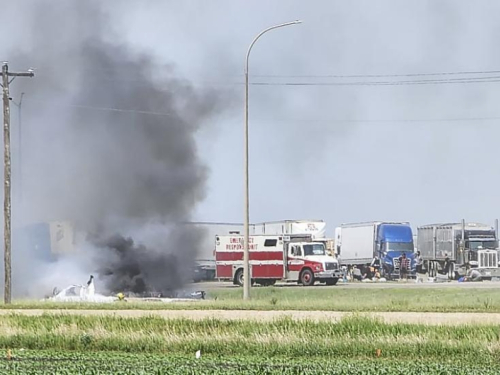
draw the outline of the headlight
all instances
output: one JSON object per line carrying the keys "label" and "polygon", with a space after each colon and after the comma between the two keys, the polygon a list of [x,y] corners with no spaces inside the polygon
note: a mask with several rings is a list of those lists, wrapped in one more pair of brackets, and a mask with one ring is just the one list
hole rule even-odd
{"label": "headlight", "polygon": [[322,265],[316,265],[315,268],[316,271],[320,271],[322,267],[320,266]]}

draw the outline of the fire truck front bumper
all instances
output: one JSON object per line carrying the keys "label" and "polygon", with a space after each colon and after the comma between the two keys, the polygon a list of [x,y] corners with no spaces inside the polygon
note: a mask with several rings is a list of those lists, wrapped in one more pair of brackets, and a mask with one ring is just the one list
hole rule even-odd
{"label": "fire truck front bumper", "polygon": [[330,270],[326,271],[318,272],[314,273],[314,277],[317,279],[327,279],[338,278],[338,279],[342,278],[342,272],[339,270]]}

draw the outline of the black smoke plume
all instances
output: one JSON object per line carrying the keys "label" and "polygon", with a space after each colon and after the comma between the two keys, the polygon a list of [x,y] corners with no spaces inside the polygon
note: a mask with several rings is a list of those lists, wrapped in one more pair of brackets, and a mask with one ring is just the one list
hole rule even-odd
{"label": "black smoke plume", "polygon": [[[195,90],[191,84],[178,76],[173,66],[127,44],[113,30],[110,20],[97,2],[65,2],[31,1],[26,9],[31,9],[19,23],[19,28],[8,35],[18,35],[22,49],[8,51],[11,69],[35,67],[35,79],[18,80],[12,86],[12,97],[17,98],[21,92],[26,92],[23,108],[23,201],[14,201],[14,218],[18,225],[55,220],[69,220],[83,233],[99,233],[99,240],[91,243],[98,247],[98,261],[84,267],[81,273],[100,271],[100,277],[109,291],[142,290],[148,287],[170,289],[181,287],[196,256],[203,234],[195,228],[174,231],[175,222],[188,221],[194,208],[204,197],[207,171],[198,158],[195,134],[220,108],[219,93]],[[22,248],[14,252],[14,286],[26,291],[45,277],[39,264],[31,261],[31,249]],[[165,230],[155,230],[154,239],[148,238],[146,227],[152,222],[161,222]],[[18,187],[15,146],[13,152],[14,193]],[[140,240],[128,238],[138,231],[142,233]],[[17,136],[13,128],[13,140]]]}
{"label": "black smoke plume", "polygon": [[178,255],[174,253],[154,252],[142,245],[135,244],[132,238],[126,238],[118,234],[95,243],[101,248],[105,248],[113,253],[114,257],[109,257],[103,264],[99,265],[98,272],[103,277],[106,289],[113,293],[124,292],[129,292],[137,294],[143,294],[149,292],[170,293],[181,287],[186,280],[186,276],[183,272],[186,267],[179,267],[181,261]]}

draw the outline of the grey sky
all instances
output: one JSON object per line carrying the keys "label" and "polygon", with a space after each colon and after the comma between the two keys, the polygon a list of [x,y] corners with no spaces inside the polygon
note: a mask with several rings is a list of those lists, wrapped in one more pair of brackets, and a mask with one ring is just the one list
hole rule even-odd
{"label": "grey sky", "polygon": [[[250,91],[251,167],[251,221],[260,221],[299,218],[321,218],[328,222],[330,231],[341,222],[373,220],[409,220],[413,224],[464,219],[491,222],[499,215],[498,175],[496,169],[500,120],[400,122],[395,120],[416,120],[500,117],[500,82],[488,83],[382,86],[252,86]],[[251,57],[251,75],[363,75],[500,70],[498,1],[440,1],[229,1],[106,1],[113,27],[126,42],[138,50],[152,53],[160,63],[172,63],[177,71],[196,85],[207,86],[207,82],[217,82],[220,89],[230,93],[225,111],[205,124],[198,134],[200,156],[210,169],[206,199],[198,207],[194,218],[198,220],[241,221],[243,216],[243,86],[229,83],[242,82],[244,56],[249,43],[258,32],[271,25],[300,18],[305,23],[268,33],[256,44]],[[366,82],[366,78],[332,79],[252,77],[251,81],[292,82]],[[22,8],[11,4],[13,19],[1,29],[18,30],[23,21]],[[8,59],[4,52],[11,50],[8,33],[0,33],[0,58]],[[12,69],[23,69],[12,61]]]}

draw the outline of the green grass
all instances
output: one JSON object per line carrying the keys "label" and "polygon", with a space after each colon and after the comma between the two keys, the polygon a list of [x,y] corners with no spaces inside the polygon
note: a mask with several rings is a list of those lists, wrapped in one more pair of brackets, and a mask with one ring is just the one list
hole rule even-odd
{"label": "green grass", "polygon": [[361,288],[354,285],[345,286],[316,288],[292,287],[278,287],[256,288],[252,289],[252,301],[242,301],[242,288],[222,288],[209,290],[205,301],[165,303],[157,302],[120,302],[108,304],[78,303],[61,303],[30,301],[17,301],[10,305],[0,305],[1,309],[104,309],[108,310],[123,309],[153,310],[180,309],[252,310],[313,310],[336,311],[366,311],[453,312],[500,312],[500,295],[496,289],[451,287],[435,288]]}
{"label": "green grass", "polygon": [[416,374],[477,374],[490,375],[497,374],[500,369],[498,365],[492,362],[477,364],[458,360],[454,362],[444,360],[439,363],[433,362],[424,362],[410,359],[401,361],[389,360],[381,358],[368,360],[364,359],[355,361],[338,359],[331,357],[320,360],[299,359],[301,360],[277,358],[270,359],[247,356],[221,357],[203,357],[196,361],[193,355],[187,356],[135,354],[111,352],[99,353],[84,353],[49,351],[14,351],[12,360],[0,360],[0,373],[30,374],[74,374],[78,373],[91,374],[187,374],[232,374],[236,373],[253,374],[311,374],[326,373],[343,375],[368,374]]}
{"label": "green grass", "polygon": [[500,332],[497,326],[462,326],[456,327],[403,324],[393,325],[370,319],[355,317],[344,318],[340,323],[301,321],[282,319],[270,322],[229,321],[213,319],[196,320],[180,319],[164,319],[156,317],[131,318],[71,315],[47,315],[37,317],[6,315],[0,322],[0,348],[50,349],[65,350],[175,353],[180,354],[193,353],[199,349],[209,355],[237,355],[241,354],[270,357],[281,356],[297,358],[326,357],[333,356],[337,358],[372,358],[377,348],[381,349],[387,358],[404,356],[440,359],[444,356],[475,360],[500,359]]}
{"label": "green grass", "polygon": [[[128,318],[104,316],[60,315],[47,314],[37,317],[8,314],[0,319],[0,373],[84,373],[88,374],[107,373],[127,374],[138,373],[174,374],[191,373],[311,374],[316,373],[359,374],[474,374],[500,374],[500,329],[494,325],[468,326],[433,326],[410,324],[393,325],[352,315],[338,323],[303,321],[284,319],[268,322],[231,321],[212,319],[197,320],[175,319],[166,320],[158,317]],[[201,349],[202,359],[196,361],[194,353]],[[7,361],[8,349],[13,356]]]}

